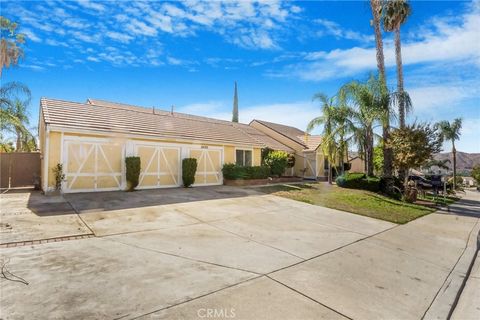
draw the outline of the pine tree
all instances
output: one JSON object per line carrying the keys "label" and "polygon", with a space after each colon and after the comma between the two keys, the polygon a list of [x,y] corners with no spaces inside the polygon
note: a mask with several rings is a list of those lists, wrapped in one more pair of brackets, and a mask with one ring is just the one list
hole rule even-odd
{"label": "pine tree", "polygon": [[238,100],[237,87],[237,83],[235,80],[234,94],[234,98],[232,116],[232,122],[239,122],[238,107]]}

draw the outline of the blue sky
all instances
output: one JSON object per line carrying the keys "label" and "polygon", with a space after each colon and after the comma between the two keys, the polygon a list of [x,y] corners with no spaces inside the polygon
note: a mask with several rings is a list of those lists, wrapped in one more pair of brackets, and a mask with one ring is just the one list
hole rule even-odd
{"label": "blue sky", "polygon": [[[203,2],[197,1],[171,2],[149,1],[1,1],[2,15],[21,24],[21,31],[28,36],[24,59],[18,67],[4,70],[1,81],[22,81],[31,88],[34,97],[29,110],[33,125],[37,124],[39,100],[42,96],[84,102],[88,97],[167,109],[174,105],[174,110],[225,119],[231,119],[233,84],[237,80],[239,90],[240,122],[258,118],[291,125],[304,129],[308,121],[319,114],[319,106],[310,99],[318,91],[332,96],[342,84],[351,80],[364,80],[376,68],[373,32],[370,23],[371,15],[367,1],[322,1],[287,2],[275,1]],[[457,149],[468,152],[480,152],[478,135],[480,122],[480,2],[411,1],[413,13],[402,30],[405,85],[413,100],[414,110],[408,121],[435,121],[460,117],[464,118],[464,128]],[[392,35],[387,33],[384,37],[388,86],[395,89],[395,63]]]}

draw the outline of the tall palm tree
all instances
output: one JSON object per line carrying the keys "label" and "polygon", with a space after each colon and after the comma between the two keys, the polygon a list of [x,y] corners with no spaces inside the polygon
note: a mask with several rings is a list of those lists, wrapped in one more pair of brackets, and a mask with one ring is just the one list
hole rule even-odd
{"label": "tall palm tree", "polygon": [[403,68],[402,64],[401,43],[400,31],[401,25],[405,23],[408,17],[411,13],[411,8],[409,4],[406,0],[388,0],[383,4],[382,11],[382,17],[384,30],[388,32],[395,32],[395,49],[397,73],[397,90],[401,98],[399,105],[399,120],[400,128],[405,128],[405,119],[407,110],[403,99],[404,89]]}
{"label": "tall palm tree", "polygon": [[322,134],[323,138],[321,146],[324,155],[327,159],[328,163],[328,181],[331,185],[333,179],[332,170],[332,164],[336,162],[337,148],[336,142],[334,138],[334,133],[336,129],[335,116],[335,111],[337,100],[335,96],[330,98],[326,95],[322,93],[317,93],[312,100],[318,100],[321,104],[321,115],[311,120],[307,127],[307,132],[311,132],[316,126],[323,126]]}
{"label": "tall palm tree", "polygon": [[[380,82],[382,86],[382,90],[386,96],[388,93],[386,83],[385,64],[382,35],[380,26],[382,7],[382,0],[369,0],[373,18],[371,22],[374,29],[376,48],[376,54],[377,66],[379,74]],[[388,146],[388,144],[384,143],[383,152],[384,158],[383,175],[387,181],[387,188],[389,189],[393,185],[393,181],[391,181],[393,165],[393,156],[392,151]],[[388,141],[390,126],[389,104],[385,104],[384,107],[385,116],[382,125],[382,135],[384,141]]]}
{"label": "tall palm tree", "polygon": [[452,142],[453,169],[453,184],[454,190],[456,185],[456,155],[455,140],[459,140],[461,133],[460,133],[462,125],[462,118],[456,118],[451,123],[447,121],[442,121],[436,124],[436,128],[440,129],[440,134],[443,139]]}

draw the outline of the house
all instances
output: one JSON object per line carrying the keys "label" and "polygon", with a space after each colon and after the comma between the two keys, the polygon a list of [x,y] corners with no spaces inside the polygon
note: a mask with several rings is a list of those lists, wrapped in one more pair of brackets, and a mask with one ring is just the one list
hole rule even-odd
{"label": "house", "polygon": [[43,191],[52,191],[55,186],[55,175],[53,170],[57,164],[62,164],[65,177],[62,187],[63,192],[77,192],[122,190],[126,188],[125,171],[125,156],[139,156],[141,160],[141,170],[138,189],[176,187],[181,185],[181,162],[183,158],[192,157],[197,159],[198,165],[194,186],[223,184],[221,169],[224,163],[236,163],[242,165],[260,165],[262,148],[285,151],[295,155],[296,163],[293,169],[295,175],[311,178],[325,177],[323,155],[318,150],[321,139],[295,128],[254,119],[250,125],[175,112],[142,107],[94,99],[89,99],[84,103],[42,98],[40,102],[39,139],[41,154],[41,178]]}

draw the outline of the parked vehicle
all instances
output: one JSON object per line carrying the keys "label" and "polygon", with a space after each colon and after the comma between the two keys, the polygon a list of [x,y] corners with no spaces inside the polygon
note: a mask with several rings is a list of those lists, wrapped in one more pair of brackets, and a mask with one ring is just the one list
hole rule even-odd
{"label": "parked vehicle", "polygon": [[412,175],[408,177],[408,180],[413,181],[417,184],[416,185],[426,189],[432,188],[433,185],[431,180],[428,180],[424,178],[419,176]]}

